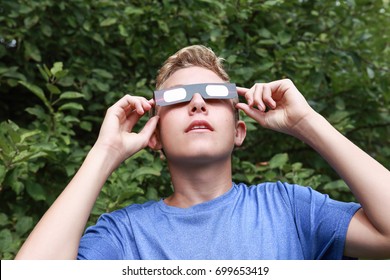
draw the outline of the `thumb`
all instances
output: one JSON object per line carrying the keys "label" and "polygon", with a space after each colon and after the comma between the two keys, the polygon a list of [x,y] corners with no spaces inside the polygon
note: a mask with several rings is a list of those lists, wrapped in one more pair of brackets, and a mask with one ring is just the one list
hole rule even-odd
{"label": "thumb", "polygon": [[153,116],[155,117],[150,118],[145,125],[142,130],[138,133],[133,133],[135,132],[127,133],[129,132],[124,133],[124,141],[125,149],[124,158],[122,161],[128,158],[142,149],[146,147],[153,133],[156,128],[159,118],[158,116]]}
{"label": "thumb", "polygon": [[265,121],[265,115],[266,113],[259,110],[253,107],[252,107],[245,103],[238,103],[237,105],[236,103],[236,108],[242,110],[248,116],[258,122],[261,126],[265,127],[266,122]]}
{"label": "thumb", "polygon": [[143,146],[145,147],[148,143],[149,140],[153,134],[157,126],[159,120],[159,116],[156,115],[149,119],[143,128],[139,133],[139,135],[143,141]]}

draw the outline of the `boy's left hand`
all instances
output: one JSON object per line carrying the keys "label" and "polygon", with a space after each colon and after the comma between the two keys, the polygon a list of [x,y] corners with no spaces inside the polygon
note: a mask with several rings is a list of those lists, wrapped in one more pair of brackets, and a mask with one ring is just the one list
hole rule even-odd
{"label": "boy's left hand", "polygon": [[237,87],[238,94],[245,97],[248,103],[237,103],[236,108],[243,110],[247,115],[257,121],[262,126],[277,131],[294,135],[295,128],[300,122],[314,112],[301,93],[300,93],[291,80],[286,79],[264,83],[256,83],[253,87],[249,89],[241,87]]}

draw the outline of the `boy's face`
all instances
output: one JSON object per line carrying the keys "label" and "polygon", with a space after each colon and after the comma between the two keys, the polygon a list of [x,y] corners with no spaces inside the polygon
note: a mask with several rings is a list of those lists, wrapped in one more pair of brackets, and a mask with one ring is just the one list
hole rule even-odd
{"label": "boy's face", "polygon": [[[245,137],[245,124],[241,121],[235,121],[235,109],[233,105],[232,99],[205,99],[198,93],[194,93],[190,101],[162,107],[158,108],[158,114],[160,118],[158,130],[150,143],[151,148],[163,149],[168,161],[183,163],[187,161],[193,163],[197,162],[204,163],[211,161],[226,159],[230,159],[231,153],[235,145],[241,145]],[[205,83],[226,83],[219,76],[210,70],[199,67],[189,67],[177,71],[164,82],[163,87],[165,89],[181,85],[185,85]]]}

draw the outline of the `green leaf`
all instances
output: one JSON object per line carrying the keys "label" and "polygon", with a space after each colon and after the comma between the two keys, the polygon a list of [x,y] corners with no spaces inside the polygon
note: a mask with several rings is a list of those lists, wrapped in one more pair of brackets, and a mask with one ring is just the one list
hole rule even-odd
{"label": "green leaf", "polygon": [[288,159],[288,154],[286,153],[282,153],[284,154],[277,154],[271,158],[271,160],[269,162],[269,167],[272,169],[277,168],[281,168],[287,163]]}
{"label": "green leaf", "polygon": [[26,189],[27,193],[36,201],[42,201],[46,200],[46,193],[42,186],[39,184],[32,182],[31,182],[27,184]]}
{"label": "green leaf", "polygon": [[156,176],[160,176],[161,174],[160,170],[156,169],[157,168],[147,167],[142,167],[134,171],[131,177],[134,178],[141,176],[150,175]]}
{"label": "green leaf", "polygon": [[165,33],[169,33],[169,28],[166,22],[167,21],[161,20],[159,20],[158,23],[159,28]]}
{"label": "green leaf", "polygon": [[132,182],[125,191],[120,192],[120,194],[118,198],[118,202],[120,203],[129,199],[134,196],[139,195],[144,193],[142,189],[138,187],[136,183],[134,182]]}
{"label": "green leaf", "polygon": [[281,45],[285,45],[291,41],[292,37],[292,35],[283,31],[282,31],[278,33],[278,39]]}
{"label": "green leaf", "polygon": [[35,94],[38,98],[44,102],[44,104],[48,104],[49,103],[42,89],[39,87],[35,85],[31,84],[27,82],[21,81],[19,81],[19,85],[20,84],[24,86],[30,91]]}
{"label": "green leaf", "polygon": [[346,191],[350,191],[350,190],[346,183],[342,180],[337,180],[328,183],[324,186],[324,190],[331,190]]}
{"label": "green leaf", "polygon": [[106,70],[102,69],[93,69],[92,72],[93,72],[100,76],[101,77],[109,79],[112,79],[114,77],[111,73]]}
{"label": "green leaf", "polygon": [[49,93],[55,94],[59,94],[61,93],[60,89],[56,86],[52,84],[48,83],[46,85],[47,89],[51,92]]}
{"label": "green leaf", "polygon": [[70,110],[84,110],[83,106],[81,104],[70,102],[72,103],[67,103],[59,107],[59,111]]}
{"label": "green leaf", "polygon": [[143,79],[139,80],[136,84],[136,88],[141,88],[142,87],[146,84],[147,80],[148,79]]}
{"label": "green leaf", "polygon": [[156,189],[152,187],[148,187],[146,192],[145,197],[149,200],[156,200],[156,202],[159,198],[158,193]]}
{"label": "green leaf", "polygon": [[264,40],[259,40],[258,43],[260,45],[275,45],[276,43],[277,42],[273,39],[262,39]]}
{"label": "green leaf", "polygon": [[270,38],[272,37],[272,33],[267,29],[265,28],[261,28],[256,32],[258,33],[260,37],[266,38]]}
{"label": "green leaf", "polygon": [[12,159],[12,156],[13,158],[15,152],[14,151],[14,147],[12,147],[12,143],[10,143],[9,139],[6,138],[2,135],[0,135],[0,147],[1,155],[7,159],[7,161]]}
{"label": "green leaf", "polygon": [[84,95],[78,92],[70,91],[66,91],[68,92],[65,92],[60,95],[60,99],[62,100],[63,99],[72,99],[83,98],[84,96]]}
{"label": "green leaf", "polygon": [[100,34],[96,33],[95,32],[92,36],[92,39],[99,43],[103,46],[105,46],[105,44],[104,40]]}
{"label": "green leaf", "polygon": [[56,73],[63,70],[63,62],[56,62],[52,65],[54,66],[50,69],[50,72],[53,74],[51,75],[56,75]]}
{"label": "green leaf", "polygon": [[339,123],[343,120],[349,117],[350,113],[346,111],[337,111],[333,113],[328,117],[328,120],[330,123],[335,124]]}
{"label": "green leaf", "polygon": [[25,216],[18,219],[18,220],[15,226],[16,233],[20,234],[18,235],[23,235],[31,230],[33,226],[33,221],[32,217]]}
{"label": "green leaf", "polygon": [[262,63],[258,66],[258,70],[261,71],[266,71],[273,67],[274,66],[274,62],[269,61],[271,62],[266,62]]}
{"label": "green leaf", "polygon": [[368,77],[371,79],[374,79],[375,77],[375,73],[372,68],[368,67],[366,69]]}
{"label": "green leaf", "polygon": [[91,132],[92,130],[92,124],[91,122],[83,121],[81,122],[80,123],[80,128],[86,131]]}
{"label": "green leaf", "polygon": [[305,179],[311,176],[312,174],[313,176],[314,170],[308,169],[301,169],[303,170],[299,171],[298,176],[301,179]]}
{"label": "green leaf", "polygon": [[0,226],[4,226],[8,224],[9,224],[9,220],[7,215],[4,213],[0,213]]}
{"label": "green leaf", "polygon": [[0,164],[0,187],[5,178],[6,174],[6,168],[5,166]]}
{"label": "green leaf", "polygon": [[3,132],[6,133],[7,133],[8,137],[7,138],[14,144],[20,142],[20,131],[19,126],[15,123],[11,121],[6,122],[8,123],[4,123],[2,124]]}
{"label": "green leaf", "polygon": [[275,181],[277,178],[277,173],[271,170],[268,170],[264,175],[265,180],[268,181]]}
{"label": "green leaf", "polygon": [[8,248],[11,246],[13,238],[12,239],[12,235],[9,229],[4,229],[0,231],[0,252],[7,252]]}
{"label": "green leaf", "polygon": [[82,26],[83,26],[84,29],[89,32],[90,30],[91,32],[91,23],[89,21],[85,21]]}
{"label": "green leaf", "polygon": [[26,150],[24,150],[18,153],[17,154],[14,158],[13,161],[15,163],[19,162],[26,161],[32,156],[32,153]]}
{"label": "green leaf", "polygon": [[45,156],[47,155],[46,153],[42,151],[36,152],[32,151],[28,151],[24,150],[25,151],[22,151],[14,157],[13,161],[14,163],[23,162],[33,159]]}
{"label": "green leaf", "polygon": [[293,163],[292,166],[292,171],[296,171],[301,170],[303,165],[301,164],[303,163],[298,162],[297,163]]}
{"label": "green leaf", "polygon": [[27,29],[29,29],[38,23],[39,19],[40,18],[36,15],[34,15],[30,17],[26,17],[24,20],[24,24]]}
{"label": "green leaf", "polygon": [[104,20],[100,23],[101,28],[102,27],[106,27],[114,24],[117,22],[117,18],[108,18]]}
{"label": "green leaf", "polygon": [[70,115],[65,115],[67,116],[63,117],[63,121],[66,123],[78,123],[80,122],[78,118],[74,116]]}
{"label": "green leaf", "polygon": [[128,37],[129,35],[126,28],[122,24],[118,26],[119,31],[120,35],[124,37]]}
{"label": "green leaf", "polygon": [[37,46],[26,41],[25,44],[25,56],[27,59],[31,59],[30,58],[38,62],[40,62],[42,58],[41,59],[41,54]]}
{"label": "green leaf", "polygon": [[41,65],[37,64],[37,68],[38,68],[42,76],[45,80],[47,82],[48,82],[50,77],[51,77],[51,73],[49,72],[48,74],[45,70]]}
{"label": "green leaf", "polygon": [[44,120],[47,116],[45,112],[41,106],[36,105],[35,107],[26,108],[25,111],[32,115],[36,116],[39,119]]}
{"label": "green leaf", "polygon": [[13,181],[9,182],[10,185],[13,191],[18,195],[20,195],[24,188],[24,184],[22,182],[18,181],[17,180],[19,179],[14,177],[16,176],[11,176],[15,179]]}
{"label": "green leaf", "polygon": [[67,75],[69,72],[69,70],[63,70],[56,72],[55,77],[58,79],[60,79],[66,76],[67,76]]}
{"label": "green leaf", "polygon": [[136,8],[133,6],[129,6],[125,8],[124,13],[127,15],[140,15],[144,14],[144,10],[140,8]]}
{"label": "green leaf", "polygon": [[61,77],[61,79],[57,81],[57,85],[58,84],[64,87],[69,87],[73,85],[74,83],[74,79],[75,81],[74,77],[68,75],[64,77]]}
{"label": "green leaf", "polygon": [[51,37],[53,32],[52,33],[52,29],[50,25],[45,25],[47,24],[43,25],[42,24],[41,29],[43,34],[48,37]]}

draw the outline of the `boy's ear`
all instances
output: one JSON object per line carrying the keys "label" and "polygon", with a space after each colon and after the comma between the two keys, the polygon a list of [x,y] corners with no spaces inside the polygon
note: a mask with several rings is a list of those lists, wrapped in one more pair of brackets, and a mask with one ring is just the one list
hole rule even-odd
{"label": "boy's ear", "polygon": [[240,120],[236,123],[235,141],[235,145],[237,146],[241,146],[246,136],[246,125],[244,121]]}
{"label": "boy's ear", "polygon": [[148,145],[151,149],[156,150],[161,150],[162,148],[162,146],[159,135],[159,131],[157,127],[148,141]]}

